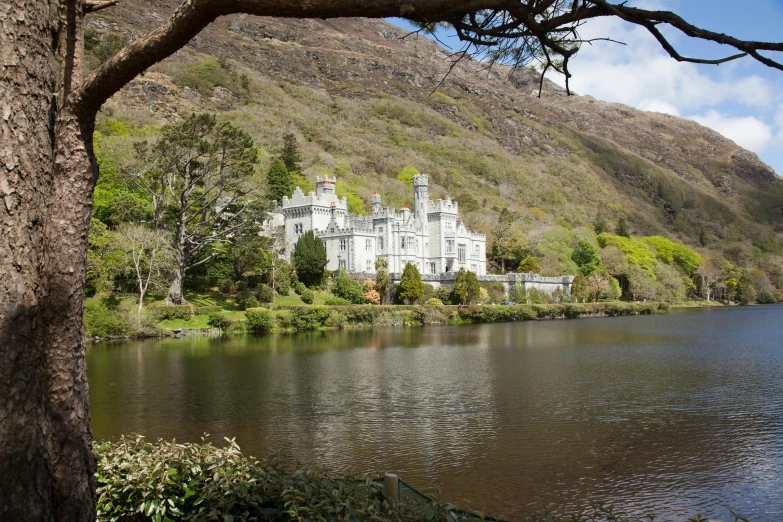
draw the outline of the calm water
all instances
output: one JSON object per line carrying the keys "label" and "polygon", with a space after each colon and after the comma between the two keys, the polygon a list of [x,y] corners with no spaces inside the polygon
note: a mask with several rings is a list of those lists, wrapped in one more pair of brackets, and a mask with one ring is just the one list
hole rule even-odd
{"label": "calm water", "polygon": [[308,463],[334,469],[398,471],[406,482],[422,490],[439,486],[447,499],[510,519],[519,518],[534,503],[554,503],[563,510],[586,505],[586,499],[602,498],[634,513],[654,511],[664,520],[679,520],[699,512],[728,519],[729,507],[757,522],[783,520],[783,306],[679,311],[660,316],[447,327],[404,328],[295,335],[149,341],[94,345],[87,352],[95,439],[106,439],[124,433],[196,441],[206,432],[218,443],[225,436],[236,437],[244,452],[262,456],[278,448]]}

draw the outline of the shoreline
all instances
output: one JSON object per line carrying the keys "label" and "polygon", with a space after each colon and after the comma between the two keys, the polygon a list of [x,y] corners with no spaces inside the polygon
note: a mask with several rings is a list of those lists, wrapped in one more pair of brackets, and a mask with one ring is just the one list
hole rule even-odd
{"label": "shoreline", "polygon": [[86,342],[91,343],[126,340],[183,338],[201,336],[217,337],[225,335],[252,334],[261,335],[347,329],[476,324],[629,316],[667,313],[672,306],[663,302],[636,303],[620,302],[601,302],[597,303],[569,303],[563,304],[434,306],[422,305],[274,305],[268,308],[255,308],[251,310],[267,312],[270,316],[274,325],[266,332],[253,332],[247,325],[247,320],[240,320],[224,331],[214,328],[190,328],[184,327],[152,332],[141,332],[124,336],[86,337]]}

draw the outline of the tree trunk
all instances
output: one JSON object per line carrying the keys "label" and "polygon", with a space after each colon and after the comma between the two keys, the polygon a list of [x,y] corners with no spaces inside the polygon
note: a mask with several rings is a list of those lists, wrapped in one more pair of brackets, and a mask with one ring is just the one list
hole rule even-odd
{"label": "tree trunk", "polygon": [[[70,83],[70,74],[60,76],[52,46],[53,23],[57,23],[47,0],[15,1],[0,16],[0,189],[0,357],[0,503],[0,520],[87,521],[95,519],[93,498],[95,465],[91,446],[82,318],[88,226],[95,172],[91,146],[93,114],[80,114],[71,106],[63,103],[58,111],[52,99],[53,87]],[[75,35],[73,27],[66,44],[72,50]],[[75,2],[68,4],[71,16],[76,8]]]}

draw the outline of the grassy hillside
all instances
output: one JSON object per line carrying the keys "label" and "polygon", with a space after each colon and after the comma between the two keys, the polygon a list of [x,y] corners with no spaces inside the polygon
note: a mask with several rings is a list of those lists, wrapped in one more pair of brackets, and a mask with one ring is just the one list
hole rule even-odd
{"label": "grassy hillside", "polygon": [[[493,243],[500,210],[509,208],[514,214],[513,230],[520,251],[537,254],[544,274],[573,270],[566,251],[582,238],[595,243],[595,223],[602,222],[611,230],[624,218],[635,236],[663,236],[680,241],[723,266],[724,260],[747,267],[760,267],[777,287],[783,286],[783,180],[753,154],[716,133],[693,122],[661,114],[647,113],[581,96],[566,97],[557,86],[547,83],[543,98],[535,97],[538,81],[534,71],[484,70],[480,63],[467,62],[455,68],[440,86],[449,64],[442,49],[427,39],[405,34],[384,21],[348,19],[334,21],[286,20],[238,16],[218,20],[187,47],[133,82],[106,104],[99,118],[104,137],[112,137],[112,125],[142,128],[176,122],[191,111],[214,113],[245,128],[265,152],[258,172],[262,173],[285,133],[293,132],[299,139],[304,159],[301,183],[308,186],[316,175],[338,175],[338,194],[348,196],[357,211],[368,211],[372,192],[379,189],[386,205],[412,204],[412,188],[397,175],[409,165],[430,176],[432,198],[449,196],[459,202],[466,225],[488,234]],[[166,3],[130,0],[88,19],[92,68],[120,44],[160,24],[171,11]]]}

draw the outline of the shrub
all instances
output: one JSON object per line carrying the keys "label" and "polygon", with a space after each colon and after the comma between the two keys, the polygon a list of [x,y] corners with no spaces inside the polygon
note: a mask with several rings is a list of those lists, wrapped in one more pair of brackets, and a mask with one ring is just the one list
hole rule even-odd
{"label": "shrub", "polygon": [[274,292],[271,287],[265,284],[260,284],[256,289],[255,295],[259,302],[264,303],[269,303],[273,302],[274,298]]}
{"label": "shrub", "polygon": [[[155,520],[176,519],[190,522],[200,520],[248,520],[248,514],[253,513],[252,520],[264,521],[281,520],[389,520],[389,507],[383,499],[383,483],[372,481],[370,476],[350,473],[340,476],[332,476],[323,471],[288,467],[278,455],[260,460],[242,455],[234,440],[227,439],[227,447],[218,448],[204,441],[200,444],[157,441],[152,444],[139,435],[133,439],[122,436],[118,441],[96,445],[99,472],[96,476],[96,507],[98,520]],[[425,520],[433,522],[451,522],[465,517],[456,507],[441,500],[416,501],[408,499],[394,511],[394,520],[409,522]],[[344,516],[336,517],[335,509],[347,509]],[[559,522],[551,516],[545,520]]]}
{"label": "shrub", "polygon": [[193,306],[192,311],[193,315],[207,315],[214,312],[218,312],[223,310],[223,308],[219,306]]}
{"label": "shrub", "polygon": [[425,305],[430,306],[444,306],[444,303],[439,299],[435,297],[428,299],[425,304]]}
{"label": "shrub", "polygon": [[567,304],[563,306],[563,315],[567,318],[572,319],[577,318],[588,313],[587,309],[585,306],[577,304]]}
{"label": "shrub", "polygon": [[111,309],[101,302],[92,302],[85,304],[84,313],[85,335],[88,337],[113,337],[129,335],[131,332],[131,325],[128,316],[120,311]]}
{"label": "shrub", "polygon": [[292,319],[292,326],[297,330],[312,330],[326,325],[326,321],[329,317],[330,311],[328,307],[315,306],[309,307],[304,306],[300,307],[295,307],[291,309]]}
{"label": "shrub", "polygon": [[347,276],[344,271],[341,270],[338,278],[337,278],[333,292],[335,296],[342,298],[353,304],[364,304],[366,301],[362,285],[357,281]]}
{"label": "shrub", "polygon": [[229,279],[222,279],[219,284],[219,292],[224,295],[229,295],[233,294],[235,290],[235,286],[233,282]]}
{"label": "shrub", "polygon": [[307,304],[312,304],[314,301],[314,292],[311,290],[306,288],[301,292],[300,296],[302,301]]}
{"label": "shrub", "polygon": [[228,329],[233,323],[227,316],[224,312],[214,312],[209,314],[208,319],[208,325],[221,331]]}
{"label": "shrub", "polygon": [[186,321],[190,320],[192,318],[194,309],[189,305],[158,305],[149,308],[148,312],[159,321],[171,319],[180,319]]}
{"label": "shrub", "polygon": [[298,281],[294,286],[294,290],[296,294],[301,296],[307,289],[307,287],[300,281]]}
{"label": "shrub", "polygon": [[381,301],[380,295],[377,290],[369,290],[364,293],[364,296],[367,303],[373,305],[379,305]]}
{"label": "shrub", "polygon": [[235,299],[238,307],[243,310],[250,308],[254,308],[259,306],[259,302],[254,293],[248,290],[238,291]]}
{"label": "shrub", "polygon": [[325,305],[332,306],[350,305],[352,303],[345,299],[332,295],[326,297],[325,301]]}
{"label": "shrub", "polygon": [[347,322],[347,320],[344,314],[336,310],[332,310],[329,314],[325,321],[325,325],[336,328],[343,328]]}
{"label": "shrub", "polygon": [[255,333],[263,333],[263,334],[271,332],[274,326],[274,320],[269,310],[262,308],[250,308],[245,311],[248,329]]}
{"label": "shrub", "polygon": [[543,304],[543,299],[539,291],[535,288],[531,288],[527,290],[527,302],[533,304]]}
{"label": "shrub", "polygon": [[284,296],[289,295],[291,286],[290,285],[290,279],[286,276],[281,275],[280,277],[276,278],[275,285],[276,283],[276,288],[278,295]]}

